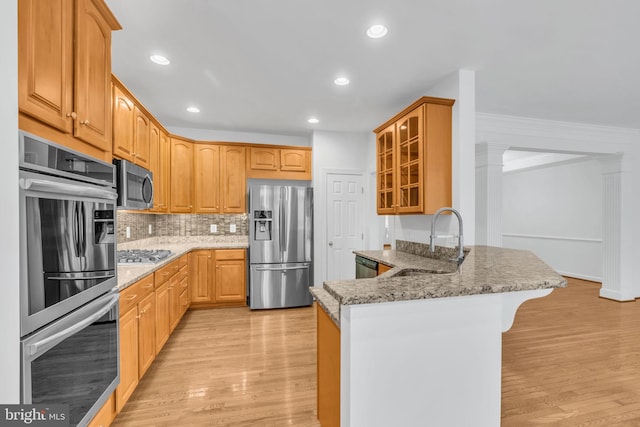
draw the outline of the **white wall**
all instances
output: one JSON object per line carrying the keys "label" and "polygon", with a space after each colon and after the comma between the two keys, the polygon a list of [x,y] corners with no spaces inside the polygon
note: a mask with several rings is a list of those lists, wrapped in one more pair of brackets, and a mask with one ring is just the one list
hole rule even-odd
{"label": "white wall", "polygon": [[[446,98],[452,98],[456,100],[453,107],[452,128],[452,175],[453,207],[461,213],[464,224],[464,245],[474,245],[475,237],[475,85],[475,72],[467,70],[459,70],[426,91],[425,95]],[[394,218],[394,239],[399,239],[427,243],[429,238],[432,216],[428,215],[399,215]],[[438,234],[457,234],[458,226],[453,216],[447,215],[441,217],[438,221],[437,228]],[[450,242],[440,241],[436,242],[441,245],[453,246],[458,241],[453,240]]]}
{"label": "white wall", "polygon": [[311,138],[307,136],[284,135],[252,132],[247,132],[227,131],[206,129],[175,127],[167,127],[167,130],[173,134],[191,139],[205,141],[238,142],[261,144],[286,145],[297,146],[311,146]]}
{"label": "white wall", "polygon": [[503,247],[531,250],[548,264],[562,274],[597,281],[602,281],[602,169],[599,162],[591,158],[585,158],[571,163],[553,164],[535,168],[505,173],[503,177]]}
{"label": "white wall", "polygon": [[375,145],[375,135],[367,133],[348,133],[315,131],[312,136],[313,158],[312,162],[314,195],[314,256],[315,260],[314,271],[314,286],[321,286],[326,277],[326,229],[325,174],[329,171],[355,172],[363,175],[365,199],[365,208],[367,212],[363,221],[368,220],[372,217],[370,210],[371,204],[369,197],[375,197],[375,188],[369,188],[370,184],[367,171],[375,167],[375,149],[371,153],[371,144]]}
{"label": "white wall", "polygon": [[18,250],[18,155],[17,114],[18,110],[17,93],[17,1],[0,2],[0,54],[2,61],[0,73],[0,138],[3,148],[3,154],[0,158],[0,197],[5,208],[0,210],[1,237],[0,258],[0,269],[2,273],[0,307],[0,377],[2,379],[0,387],[0,403],[9,404],[19,403],[19,375],[20,371],[19,350],[19,318],[18,303],[19,299]]}

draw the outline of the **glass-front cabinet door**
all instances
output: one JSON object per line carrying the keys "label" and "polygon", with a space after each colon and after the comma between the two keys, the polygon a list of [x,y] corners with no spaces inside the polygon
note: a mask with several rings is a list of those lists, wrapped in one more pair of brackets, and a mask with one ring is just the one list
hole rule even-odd
{"label": "glass-front cabinet door", "polygon": [[422,128],[424,121],[424,108],[420,107],[405,116],[396,122],[397,142],[397,166],[398,176],[397,213],[421,213],[423,205],[423,140],[423,132]]}
{"label": "glass-front cabinet door", "polygon": [[378,171],[377,178],[377,210],[379,214],[391,214],[395,213],[394,187],[394,173],[395,167],[394,148],[394,136],[395,124],[393,124],[377,134],[377,167]]}

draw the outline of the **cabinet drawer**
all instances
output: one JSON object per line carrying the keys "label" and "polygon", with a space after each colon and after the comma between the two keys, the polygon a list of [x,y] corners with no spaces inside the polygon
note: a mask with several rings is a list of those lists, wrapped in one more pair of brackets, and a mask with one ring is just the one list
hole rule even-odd
{"label": "cabinet drawer", "polygon": [[225,260],[240,260],[245,259],[245,249],[230,249],[226,250],[215,250],[215,257],[216,261]]}
{"label": "cabinet drawer", "polygon": [[183,267],[187,265],[188,261],[188,255],[184,254],[186,255],[181,256],[178,260],[174,261],[174,264],[176,264],[179,271],[182,267]]}
{"label": "cabinet drawer", "polygon": [[180,292],[182,292],[188,288],[189,282],[187,278],[187,276],[185,276],[182,278],[177,282],[180,290]]}
{"label": "cabinet drawer", "polygon": [[189,266],[185,265],[177,272],[177,280],[180,281],[187,278],[188,276],[188,267]]}
{"label": "cabinet drawer", "polygon": [[180,259],[179,259],[158,270],[154,273],[155,275],[155,284],[156,288],[160,286],[166,282],[170,278],[177,273],[180,268],[179,261],[180,263]]}
{"label": "cabinet drawer", "polygon": [[154,290],[154,275],[150,274],[127,288],[120,292],[119,309],[121,314],[124,314],[146,296]]}

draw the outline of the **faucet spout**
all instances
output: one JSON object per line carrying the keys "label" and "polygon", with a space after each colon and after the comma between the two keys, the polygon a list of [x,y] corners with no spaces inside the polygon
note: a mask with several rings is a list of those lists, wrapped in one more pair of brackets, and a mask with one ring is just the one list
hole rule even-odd
{"label": "faucet spout", "polygon": [[461,264],[464,258],[463,241],[463,222],[462,218],[460,214],[457,210],[450,207],[444,207],[437,210],[434,215],[432,221],[431,225],[430,242],[430,252],[433,253],[435,252],[435,239],[437,238],[435,229],[437,220],[442,213],[447,211],[451,212],[457,216],[459,226],[458,241],[458,252],[456,260],[459,266]]}

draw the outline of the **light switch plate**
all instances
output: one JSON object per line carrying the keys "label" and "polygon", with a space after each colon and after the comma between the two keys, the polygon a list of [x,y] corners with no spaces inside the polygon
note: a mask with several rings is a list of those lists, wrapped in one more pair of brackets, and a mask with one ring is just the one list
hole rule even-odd
{"label": "light switch plate", "polygon": [[217,231],[217,224],[210,224],[210,233],[217,233],[218,229]]}
{"label": "light switch plate", "polygon": [[236,224],[230,224],[230,232],[232,233],[236,233]]}
{"label": "light switch plate", "polygon": [[126,228],[126,238],[130,238],[131,236],[130,228],[128,225]]}
{"label": "light switch plate", "polygon": [[150,224],[148,226],[148,234],[151,234],[149,235],[153,234],[153,226],[154,225]]}

